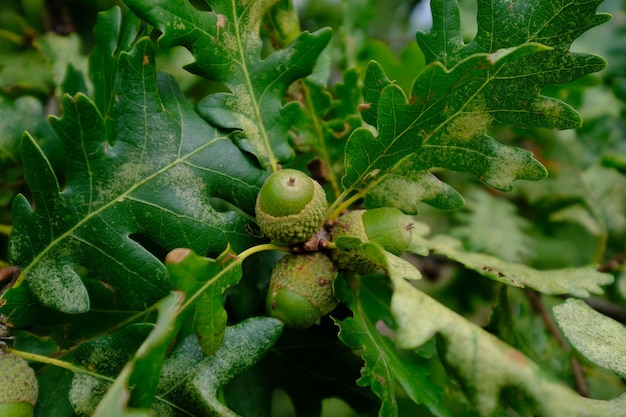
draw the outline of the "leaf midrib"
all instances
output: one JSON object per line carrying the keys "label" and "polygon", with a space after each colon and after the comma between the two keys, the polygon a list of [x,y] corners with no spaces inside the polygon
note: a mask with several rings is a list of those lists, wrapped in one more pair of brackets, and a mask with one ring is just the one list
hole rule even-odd
{"label": "leaf midrib", "polygon": [[73,226],[53,240],[36,256],[33,259],[27,267],[23,269],[22,274],[24,277],[28,275],[29,271],[35,266],[52,250],[63,241],[70,237],[78,238],[73,233],[94,218],[102,213],[117,203],[121,202],[132,194],[133,192],[175,166],[186,161],[197,153],[203,150],[209,146],[220,140],[229,140],[225,137],[218,137],[205,143],[183,157],[178,157],[175,160],[159,169],[150,175],[137,182],[131,187],[124,192],[110,199],[108,203],[104,204],[95,210],[89,211],[87,215]]}
{"label": "leaf midrib", "polygon": [[[251,80],[242,42],[242,37],[240,31],[240,23],[235,0],[231,0],[236,38],[240,57],[241,66],[246,82],[246,87],[250,96],[253,107],[255,117],[258,122],[259,129],[266,149],[270,167],[274,171],[278,171],[278,162],[273,154],[272,149],[262,116],[253,85]],[[252,1],[245,7],[247,8],[251,7]]]}

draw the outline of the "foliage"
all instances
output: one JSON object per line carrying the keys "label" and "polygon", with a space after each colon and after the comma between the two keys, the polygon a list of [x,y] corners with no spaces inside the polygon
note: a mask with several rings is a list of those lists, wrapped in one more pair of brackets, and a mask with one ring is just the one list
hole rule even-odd
{"label": "foliage", "polygon": [[[520,416],[620,416],[625,411],[626,214],[623,31],[599,6],[621,13],[618,1],[478,1],[476,11],[466,1],[432,0],[429,12],[422,2],[358,0],[295,3],[289,0],[229,1],[123,0],[48,10],[37,2],[13,1],[0,19],[0,224],[2,256],[0,312],[9,319],[13,334],[7,348],[32,362],[41,388],[35,416],[202,416],[353,415]],[[340,273],[333,285],[340,306],[308,330],[289,329],[264,311],[270,272],[282,254],[303,249],[269,242],[255,222],[255,200],[268,175],[283,167],[301,169],[324,185],[329,202],[328,225],[349,209],[394,207],[413,217],[411,245],[403,257],[390,254],[377,243],[345,235],[329,245],[358,253],[382,268],[369,274]],[[432,17],[432,27],[415,28],[409,11]]]}

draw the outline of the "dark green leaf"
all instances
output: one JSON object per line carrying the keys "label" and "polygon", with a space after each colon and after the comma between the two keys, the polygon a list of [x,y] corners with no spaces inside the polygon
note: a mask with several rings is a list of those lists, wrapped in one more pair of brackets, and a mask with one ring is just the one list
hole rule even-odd
{"label": "dark green leaf", "polygon": [[68,396],[73,377],[71,372],[61,368],[51,367],[44,372],[37,375],[39,387],[39,393],[37,403],[34,412],[34,417],[73,417],[76,415],[69,401]]}
{"label": "dark green leaf", "polygon": [[372,390],[382,401],[379,416],[398,416],[397,390],[400,385],[414,402],[422,404],[437,416],[449,415],[442,403],[442,389],[431,382],[428,377],[429,371],[427,367],[421,367],[415,362],[407,361],[397,349],[392,338],[393,331],[389,326],[391,319],[388,308],[391,289],[386,278],[372,275],[363,277],[355,276],[337,281],[335,289],[337,296],[349,306],[354,316],[337,322],[340,327],[339,338],[348,346],[354,349],[362,350],[362,354],[365,364],[361,372],[362,376],[357,382],[360,386],[370,386]]}
{"label": "dark green leaf", "polygon": [[94,339],[80,345],[74,353],[74,360],[77,365],[103,375],[114,377],[118,374],[143,342],[153,328],[153,325],[148,323],[142,323],[126,327],[115,333]]}
{"label": "dark green leaf", "polygon": [[[118,332],[90,342],[79,350],[77,359],[84,366],[111,373],[121,370],[114,381],[102,374],[79,372],[75,374],[69,396],[72,406],[77,414],[83,416],[123,416],[144,415],[152,405],[156,394],[158,380],[165,356],[182,322],[179,312],[185,297],[181,292],[173,292],[159,301],[155,306],[159,314],[155,325],[145,324],[124,329]],[[146,340],[140,340],[147,334]]]}
{"label": "dark green leaf", "polygon": [[[319,326],[313,326],[305,331],[286,329],[268,357],[266,362],[261,364],[261,372],[265,371],[265,386],[284,390],[291,401],[298,417],[319,417],[323,409],[324,400],[339,398],[346,402],[359,415],[374,412],[379,406],[379,401],[369,389],[357,386],[355,382],[360,376],[359,372],[363,364],[361,357],[337,338],[337,325],[327,317],[323,317]],[[347,313],[341,306],[332,313],[333,317],[339,317]]]}
{"label": "dark green leaf", "polygon": [[210,197],[220,198],[252,214],[257,192],[266,175],[223,134],[200,119],[169,76],[155,73],[153,53],[149,39],[141,39],[129,53],[121,52],[117,61],[115,84],[115,135],[111,137],[104,118],[90,99],[81,94],[63,99],[64,115],[53,120],[53,126],[65,144],[68,154],[68,181],[62,188],[41,150],[29,135],[23,140],[22,151],[25,175],[37,207],[34,211],[24,197],[18,196],[14,204],[14,223],[9,250],[12,261],[22,268],[24,277],[36,299],[44,305],[66,312],[86,312],[89,308],[89,296],[75,269],[77,265],[87,268],[89,276],[111,284],[124,301],[135,308],[142,308],[163,296],[169,288],[163,264],[139,242],[168,250],[177,247],[188,247],[199,253],[219,253],[230,243],[237,251],[259,241],[249,231],[249,219],[235,212],[218,212],[211,206]]}
{"label": "dark green leaf", "polygon": [[[598,56],[569,53],[570,43],[586,30],[607,20],[607,15],[595,14],[598,2],[578,2],[567,9],[543,3],[537,10],[525,2],[510,7],[504,3],[480,2],[478,16],[479,31],[474,41],[465,46],[461,34],[458,4],[451,0],[433,1],[434,24],[430,33],[418,35],[417,40],[426,56],[428,64],[415,80],[408,98],[398,86],[391,82],[376,63],[369,66],[364,88],[364,97],[369,108],[364,114],[364,120],[378,128],[377,136],[365,129],[355,131],[346,147],[346,174],[341,182],[348,191],[357,190],[363,195],[378,182],[385,180],[387,172],[408,157],[413,167],[423,170],[438,167],[473,173],[488,185],[501,190],[510,190],[515,179],[537,180],[546,177],[546,170],[527,151],[503,145],[486,135],[487,129],[493,124],[506,123],[518,126],[571,128],[580,127],[580,117],[571,107],[558,100],[540,96],[540,90],[544,85],[566,83],[603,68],[606,62]],[[573,21],[577,22],[575,31],[568,24]],[[574,19],[583,13],[581,23]]]}
{"label": "dark green leaf", "polygon": [[182,293],[172,293],[156,304],[159,314],[158,319],[151,332],[132,358],[126,365],[94,412],[93,417],[110,415],[114,410],[118,410],[120,416],[134,413],[129,407],[144,409],[151,407],[157,391],[157,380],[156,375],[160,374],[165,356],[177,332],[177,328],[182,324],[179,318],[179,313],[184,297]]}
{"label": "dark green leaf", "polygon": [[195,415],[208,415],[235,416],[234,412],[221,403],[218,397],[219,390],[236,376],[245,371],[261,359],[278,339],[282,331],[282,324],[276,319],[265,317],[259,317],[246,320],[234,326],[227,327],[222,346],[214,355],[207,357],[202,355],[201,349],[195,336],[188,337],[178,344],[164,365],[159,385],[159,396],[179,408]]}
{"label": "dark green leaf", "polygon": [[474,54],[461,61],[454,67],[447,69],[437,62],[431,63],[420,74],[413,86],[409,100],[399,87],[388,80],[379,66],[374,63],[369,67],[364,90],[365,99],[375,111],[363,116],[370,123],[377,123],[378,137],[365,129],[356,130],[346,145],[346,174],[341,181],[346,189],[360,189],[371,186],[384,177],[385,172],[413,153],[413,164],[421,169],[427,169],[438,166],[457,170],[473,172],[481,176],[484,181],[497,188],[510,189],[510,182],[517,178],[538,179],[545,177],[545,169],[525,151],[505,146],[484,135],[492,117],[477,107],[478,103],[467,99],[481,93],[501,69],[510,66],[523,57],[545,50],[544,46],[537,44],[524,44],[517,47],[488,54]]}
{"label": "dark green leaf", "polygon": [[265,0],[247,4],[239,1],[214,0],[208,2],[213,10],[209,13],[200,11],[187,2],[127,0],[128,6],[141,17],[162,31],[160,44],[166,47],[181,45],[190,50],[197,60],[186,67],[192,72],[223,84],[231,92],[211,94],[197,106],[201,114],[218,127],[243,130],[238,142],[241,147],[257,156],[262,165],[276,170],[279,162],[289,159],[293,152],[289,146],[287,133],[295,115],[293,104],[283,107],[283,98],[288,86],[296,80],[310,74],[318,56],[330,40],[331,33],[328,29],[311,34],[303,31],[287,48],[272,53],[262,59],[261,53],[262,41],[259,35],[261,18],[273,1]]}

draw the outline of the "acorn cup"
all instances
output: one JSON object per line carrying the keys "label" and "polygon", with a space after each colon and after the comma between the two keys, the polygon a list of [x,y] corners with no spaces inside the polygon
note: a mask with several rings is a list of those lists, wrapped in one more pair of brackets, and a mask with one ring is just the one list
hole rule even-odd
{"label": "acorn cup", "polygon": [[[389,207],[384,207],[368,210],[355,210],[339,217],[331,233],[331,242],[342,236],[349,236],[358,238],[363,242],[375,242],[381,245],[383,249],[397,256],[402,255],[410,245],[413,226],[411,218],[395,208]],[[343,250],[336,248],[331,251],[333,259],[340,269],[361,274],[371,272],[381,267],[377,263],[361,254],[356,250]]]}
{"label": "acorn cup", "polygon": [[34,409],[38,396],[38,384],[33,369],[29,367],[26,361],[12,353],[4,351],[0,348],[0,416],[5,417],[32,417]]}
{"label": "acorn cup", "polygon": [[338,271],[334,264],[327,255],[320,252],[314,252],[303,254],[288,254],[281,258],[273,269],[266,301],[266,307],[269,315],[279,319],[289,328],[304,329],[319,322],[321,317],[331,312],[339,304],[333,293],[333,283]]}
{"label": "acorn cup", "polygon": [[296,244],[304,242],[323,226],[328,205],[325,193],[321,185],[302,172],[292,169],[284,169],[275,172],[269,176],[259,192],[255,207],[257,223],[266,236],[275,241],[285,244]]}

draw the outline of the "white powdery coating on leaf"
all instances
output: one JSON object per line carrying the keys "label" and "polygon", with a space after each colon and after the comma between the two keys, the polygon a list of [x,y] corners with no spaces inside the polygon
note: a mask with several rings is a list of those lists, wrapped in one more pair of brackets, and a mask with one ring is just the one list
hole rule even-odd
{"label": "white powdery coating on leaf", "polygon": [[185,215],[197,220],[207,223],[216,224],[221,223],[221,219],[219,214],[211,208],[209,201],[210,194],[207,186],[199,176],[188,166],[181,164],[177,164],[168,169],[166,174],[159,176],[157,180],[158,186],[172,190],[175,194],[171,197],[176,203],[176,207],[184,207],[185,211]]}
{"label": "white powdery coating on leaf", "polygon": [[515,148],[507,147],[501,147],[496,158],[490,158],[490,162],[489,169],[483,174],[485,178],[491,186],[500,189],[511,189],[511,184],[518,176],[521,168],[528,164],[528,154]]}
{"label": "white powdery coating on leaf", "polygon": [[64,261],[51,254],[38,261],[36,265],[30,269],[27,276],[27,280],[30,290],[39,300],[44,305],[57,308],[64,312],[73,313],[80,313],[88,311],[90,307],[89,298],[87,291],[79,277],[74,270],[71,264],[65,263],[59,265],[59,263]]}
{"label": "white powdery coating on leaf", "polygon": [[133,186],[137,171],[137,165],[133,162],[128,162],[121,165],[114,173],[114,175],[107,177],[106,182],[96,186],[95,191],[95,195],[96,199],[92,202],[92,209],[96,209],[103,205],[110,203],[129,190]]}
{"label": "white powdery coating on leaf", "polygon": [[87,417],[92,415],[97,406],[104,396],[110,385],[110,383],[85,374],[76,373],[72,381],[68,396],[69,401],[75,413],[80,417],[84,416]]}
{"label": "white powdery coating on leaf", "polygon": [[492,117],[488,114],[477,109],[477,112],[466,113],[462,113],[455,117],[446,128],[446,134],[455,139],[466,141],[469,141],[473,138],[484,134],[484,133],[492,122]]}
{"label": "white powdery coating on leaf", "polygon": [[196,335],[191,335],[184,339],[180,346],[176,348],[164,363],[161,372],[157,389],[158,394],[163,396],[173,390],[185,380],[189,379],[198,369],[194,366],[190,365],[199,363],[203,356]]}

